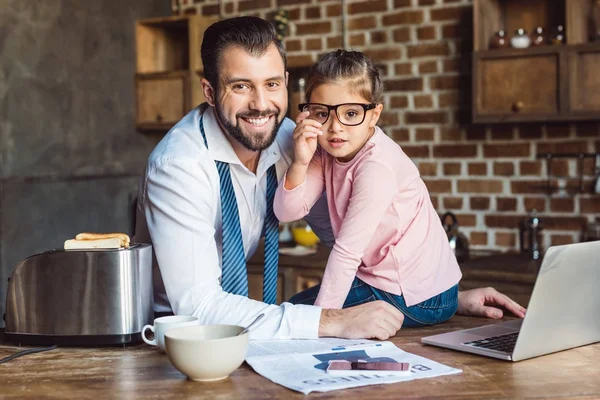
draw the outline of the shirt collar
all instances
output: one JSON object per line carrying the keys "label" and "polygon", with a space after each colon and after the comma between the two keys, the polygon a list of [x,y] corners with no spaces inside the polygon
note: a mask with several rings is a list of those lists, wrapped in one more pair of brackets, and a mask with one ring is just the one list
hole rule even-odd
{"label": "shirt collar", "polygon": [[[237,156],[217,120],[213,106],[207,108],[203,114],[202,119],[208,145],[209,152],[214,160],[239,165],[243,168],[247,168],[241,162]],[[266,149],[262,151],[260,157],[256,175],[259,177],[263,175],[269,167],[277,162],[281,157],[282,152],[280,146],[278,138]]]}

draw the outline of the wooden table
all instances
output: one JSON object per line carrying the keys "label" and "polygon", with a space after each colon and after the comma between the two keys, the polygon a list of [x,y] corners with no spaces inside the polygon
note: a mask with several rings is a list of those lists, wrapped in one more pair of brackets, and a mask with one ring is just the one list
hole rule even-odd
{"label": "wooden table", "polygon": [[[63,348],[22,357],[0,365],[0,399],[32,399],[55,398],[92,399],[103,398],[118,399],[141,398],[148,399],[193,398],[228,399],[297,399],[305,396],[268,381],[244,364],[226,380],[214,383],[202,383],[190,381],[170,364],[166,355],[156,348],[142,344],[128,347],[82,348]],[[420,337],[466,327],[472,327],[496,321],[455,316],[450,322],[434,327],[402,330],[392,341],[401,349],[464,370],[461,374],[394,384],[373,386],[323,393],[311,393],[310,398],[369,399],[435,398],[452,399],[512,399],[530,397],[541,398],[600,399],[600,343],[514,363],[427,346],[420,343]],[[20,349],[2,341],[0,332],[0,359]]]}

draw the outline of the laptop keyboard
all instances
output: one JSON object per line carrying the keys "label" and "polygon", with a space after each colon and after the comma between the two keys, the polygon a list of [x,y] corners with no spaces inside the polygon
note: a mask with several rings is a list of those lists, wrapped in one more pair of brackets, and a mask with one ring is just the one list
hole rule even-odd
{"label": "laptop keyboard", "polygon": [[512,353],[518,336],[519,332],[514,332],[509,334],[494,336],[474,341],[464,342],[463,344],[475,347],[489,349],[508,353]]}

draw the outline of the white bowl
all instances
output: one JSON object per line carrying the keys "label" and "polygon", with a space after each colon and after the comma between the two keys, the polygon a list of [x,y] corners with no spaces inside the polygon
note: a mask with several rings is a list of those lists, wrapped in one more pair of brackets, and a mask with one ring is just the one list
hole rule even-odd
{"label": "white bowl", "polygon": [[165,345],[167,354],[170,361],[176,368],[190,379],[196,381],[216,381],[226,378],[244,362],[247,352],[249,338],[248,333],[239,336],[235,336],[245,328],[231,325],[200,325],[172,329],[165,333]]}

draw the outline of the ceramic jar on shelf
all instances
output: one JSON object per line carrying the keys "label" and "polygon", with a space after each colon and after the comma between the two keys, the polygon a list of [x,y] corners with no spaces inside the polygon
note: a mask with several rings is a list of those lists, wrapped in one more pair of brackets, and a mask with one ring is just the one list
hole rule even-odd
{"label": "ceramic jar on shelf", "polygon": [[509,40],[504,30],[498,30],[491,38],[489,44],[489,48],[492,49],[498,49],[511,47],[510,46]]}
{"label": "ceramic jar on shelf", "polygon": [[550,40],[551,44],[557,45],[561,45],[566,43],[565,33],[563,25],[558,25],[554,30]]}
{"label": "ceramic jar on shelf", "polygon": [[540,26],[539,26],[534,29],[534,30],[531,36],[531,46],[539,46],[544,45],[547,43],[546,36],[544,29]]}
{"label": "ceramic jar on shelf", "polygon": [[515,31],[515,32],[510,41],[513,48],[524,49],[522,48],[527,48],[531,45],[531,40],[527,33],[528,32],[524,29],[520,28]]}

